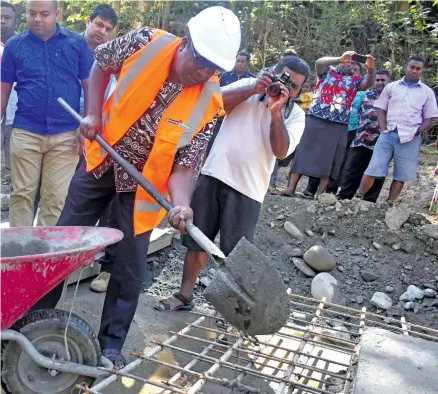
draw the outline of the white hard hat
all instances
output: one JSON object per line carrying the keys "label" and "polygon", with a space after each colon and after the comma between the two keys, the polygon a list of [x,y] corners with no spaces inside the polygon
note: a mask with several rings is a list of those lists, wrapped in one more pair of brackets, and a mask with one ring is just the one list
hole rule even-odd
{"label": "white hard hat", "polygon": [[213,6],[202,11],[192,18],[190,20],[187,25],[189,30],[192,42],[195,49],[200,55],[226,71],[230,71],[234,68],[237,54],[239,50],[241,41],[241,34],[240,23],[236,15],[228,9],[218,6]]}

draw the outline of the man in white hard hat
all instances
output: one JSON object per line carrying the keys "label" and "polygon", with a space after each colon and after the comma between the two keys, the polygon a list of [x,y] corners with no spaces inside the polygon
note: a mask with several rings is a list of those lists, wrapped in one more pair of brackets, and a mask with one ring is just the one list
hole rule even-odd
{"label": "man in white hard hat", "polygon": [[[89,140],[86,144],[86,161],[73,177],[63,212],[58,222],[59,226],[94,225],[116,193],[119,199],[118,210],[113,216],[117,218],[116,227],[124,233],[124,237],[117,245],[115,260],[102,313],[99,337],[102,354],[119,369],[126,363],[121,351],[134,315],[146,275],[146,257],[151,232],[166,214],[158,205],[93,139],[96,133],[101,133],[117,152],[138,169],[163,195],[168,194],[175,207],[169,214],[169,224],[185,233],[184,221],[193,217],[190,200],[193,172],[199,156],[207,144],[216,114],[222,111],[223,104],[216,71],[233,69],[240,44],[241,36],[239,20],[231,11],[222,7],[209,7],[190,20],[187,25],[187,35],[181,39],[161,30],[145,27],[97,47],[95,51],[95,60],[90,77],[90,110],[80,126],[81,133]],[[104,93],[111,74],[120,74],[115,91],[103,106]],[[38,307],[55,307],[62,289],[58,287]]]}

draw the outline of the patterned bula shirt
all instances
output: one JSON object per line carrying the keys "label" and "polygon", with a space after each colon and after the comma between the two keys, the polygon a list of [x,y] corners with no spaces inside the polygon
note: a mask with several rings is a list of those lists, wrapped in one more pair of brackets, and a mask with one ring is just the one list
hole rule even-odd
{"label": "patterned bula shirt", "polygon": [[[124,158],[136,167],[137,171],[142,171],[152,149],[158,124],[164,111],[173,101],[182,90],[184,86],[165,81],[151,105],[145,112],[129,129],[122,139],[114,145],[114,149]],[[104,71],[114,74],[120,73],[125,60],[150,42],[153,36],[153,29],[145,27],[131,32],[126,35],[95,48],[95,60]],[[201,157],[207,146],[216,119],[212,119],[192,140],[190,144],[178,150],[174,160],[175,164],[181,165],[195,170],[199,166]],[[124,171],[111,157],[107,157],[93,172],[98,179],[112,167],[114,168],[116,192],[131,192],[136,190],[137,182]]]}

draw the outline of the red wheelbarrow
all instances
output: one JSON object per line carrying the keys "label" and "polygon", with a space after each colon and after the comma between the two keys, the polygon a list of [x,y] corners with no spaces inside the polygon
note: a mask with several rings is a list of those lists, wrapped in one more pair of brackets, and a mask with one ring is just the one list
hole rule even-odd
{"label": "red wheelbarrow", "polygon": [[62,310],[40,310],[28,312],[36,302],[76,270],[92,263],[97,253],[123,238],[123,234],[118,230],[99,227],[24,227],[1,229],[1,309],[0,314],[2,350],[2,388],[12,394],[70,394],[77,384],[84,383],[91,386],[96,378],[107,376],[108,373],[98,369],[101,359],[98,343],[91,327],[81,317]]}

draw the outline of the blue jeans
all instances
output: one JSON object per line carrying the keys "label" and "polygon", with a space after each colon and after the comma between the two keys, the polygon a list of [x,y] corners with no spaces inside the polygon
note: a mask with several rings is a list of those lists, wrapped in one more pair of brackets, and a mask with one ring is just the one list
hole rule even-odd
{"label": "blue jeans", "polygon": [[374,148],[374,152],[369,165],[364,174],[375,177],[385,177],[388,171],[389,165],[392,159],[394,160],[394,170],[393,179],[397,181],[406,182],[413,182],[417,180],[417,170],[419,158],[419,154],[421,143],[421,136],[416,136],[410,141],[405,143],[401,143],[397,131],[395,130],[385,133],[381,133],[377,142]]}

